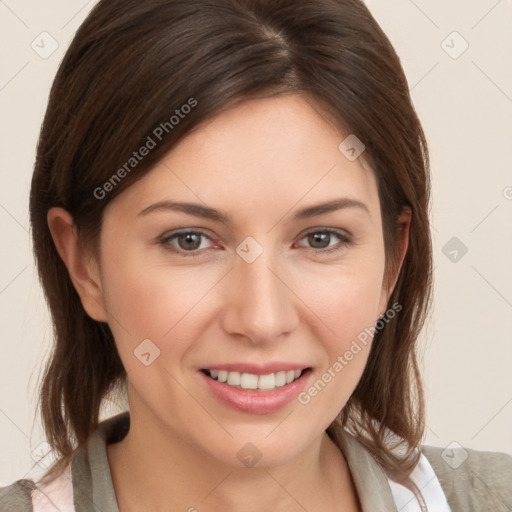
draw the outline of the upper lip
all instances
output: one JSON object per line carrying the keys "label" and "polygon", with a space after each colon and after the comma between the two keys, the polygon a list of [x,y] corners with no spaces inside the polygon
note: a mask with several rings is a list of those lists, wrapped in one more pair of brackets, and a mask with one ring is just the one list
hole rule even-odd
{"label": "upper lip", "polygon": [[211,365],[201,368],[205,370],[222,370],[232,372],[248,373],[258,375],[264,375],[274,373],[281,371],[298,370],[303,370],[311,367],[307,365],[298,363],[277,362],[264,364],[258,364],[243,362],[238,363],[220,363]]}

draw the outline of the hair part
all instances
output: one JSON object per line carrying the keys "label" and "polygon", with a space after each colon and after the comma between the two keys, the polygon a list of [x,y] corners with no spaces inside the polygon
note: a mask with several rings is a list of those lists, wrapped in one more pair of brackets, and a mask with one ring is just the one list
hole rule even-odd
{"label": "hair part", "polygon": [[[59,456],[45,477],[56,476],[70,461],[74,450],[84,445],[98,425],[101,402],[124,386],[127,376],[108,325],[89,318],[55,247],[46,221],[49,208],[60,205],[72,215],[81,243],[97,255],[104,209],[113,199],[152,169],[181,139],[208,120],[237,103],[251,98],[300,93],[322,104],[338,122],[365,143],[364,159],[370,163],[378,184],[386,258],[386,278],[398,265],[399,214],[406,208],[412,213],[408,250],[389,303],[400,303],[403,309],[375,335],[365,370],[351,398],[327,431],[336,442],[340,428],[349,428],[372,452],[384,467],[401,475],[409,473],[420,456],[417,450],[424,434],[424,402],[415,344],[428,312],[431,298],[432,255],[428,216],[430,186],[427,144],[410,97],[407,82],[394,48],[361,0],[154,0],[101,0],[82,23],[65,55],[54,80],[38,144],[30,196],[30,214],[34,251],[40,279],[53,321],[55,343],[43,374],[39,406],[48,443]],[[198,103],[163,135],[157,145],[118,180],[112,178],[165,122],[192,97]],[[389,447],[389,430],[405,442],[405,451],[399,455]],[[106,191],[100,200],[94,190]]]}

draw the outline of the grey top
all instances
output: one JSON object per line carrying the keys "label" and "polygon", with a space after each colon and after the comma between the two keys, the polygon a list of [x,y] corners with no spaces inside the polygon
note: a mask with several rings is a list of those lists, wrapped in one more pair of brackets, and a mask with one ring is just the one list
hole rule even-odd
{"label": "grey top", "polygon": [[[424,445],[422,451],[430,463],[440,483],[452,512],[512,512],[512,456],[503,453],[478,451],[466,448],[467,459],[454,469],[441,457],[443,449]],[[129,430],[130,412],[126,411],[101,422],[85,447],[75,451],[71,463],[71,468],[74,510],[62,510],[62,512],[119,512],[107,456],[107,444],[121,440]],[[357,491],[364,512],[398,512],[392,494],[386,474],[365,446],[347,432],[341,436],[342,450],[347,460]],[[21,479],[6,487],[0,488],[0,512],[33,512],[31,493],[37,487],[33,480]],[[458,457],[457,450],[465,450],[456,447],[454,457]]]}

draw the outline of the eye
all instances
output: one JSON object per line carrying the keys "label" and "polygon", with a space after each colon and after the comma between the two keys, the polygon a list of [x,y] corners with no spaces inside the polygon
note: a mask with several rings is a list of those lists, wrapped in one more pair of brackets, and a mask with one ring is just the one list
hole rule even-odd
{"label": "eye", "polygon": [[[305,234],[301,240],[306,240],[309,245],[309,248],[313,249],[320,253],[331,253],[342,249],[349,245],[352,241],[351,237],[345,233],[334,229],[325,228],[320,230],[311,231]],[[340,242],[332,244],[333,238],[337,238]]]}
{"label": "eye", "polygon": [[[194,230],[186,230],[165,235],[159,239],[159,243],[167,250],[185,257],[195,257],[200,256],[206,250],[213,247],[213,245],[208,246],[207,241],[212,242],[212,238],[202,231]],[[309,245],[309,248],[320,254],[329,253],[341,250],[350,244],[352,240],[350,236],[344,232],[328,228],[323,229],[318,229],[305,234],[300,240],[306,240]],[[333,238],[339,241],[333,243]],[[298,245],[304,247],[304,245],[300,244]]]}
{"label": "eye", "polygon": [[165,249],[178,253],[182,256],[198,256],[202,253],[198,252],[203,249],[207,249],[210,247],[204,245],[202,240],[206,239],[211,241],[211,237],[200,231],[193,231],[189,230],[189,231],[176,232],[169,235],[166,235],[159,240],[160,244],[164,246]]}

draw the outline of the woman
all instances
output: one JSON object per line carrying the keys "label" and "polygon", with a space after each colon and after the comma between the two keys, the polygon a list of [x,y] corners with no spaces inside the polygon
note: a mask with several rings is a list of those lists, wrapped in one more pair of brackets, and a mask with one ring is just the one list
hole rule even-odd
{"label": "woman", "polygon": [[[143,510],[327,510],[331,511],[508,510],[512,505],[510,456],[465,450],[449,452],[422,445],[425,405],[414,347],[431,300],[431,246],[428,221],[429,185],[427,144],[412,104],[398,57],[364,4],[356,0],[189,0],[103,0],[95,7],[76,34],[55,78],[40,138],[30,200],[35,256],[55,327],[56,344],[41,387],[41,411],[47,439],[59,458],[40,482],[22,479],[0,490],[0,510],[132,512]],[[100,405],[126,390],[130,410],[98,423]]]}

